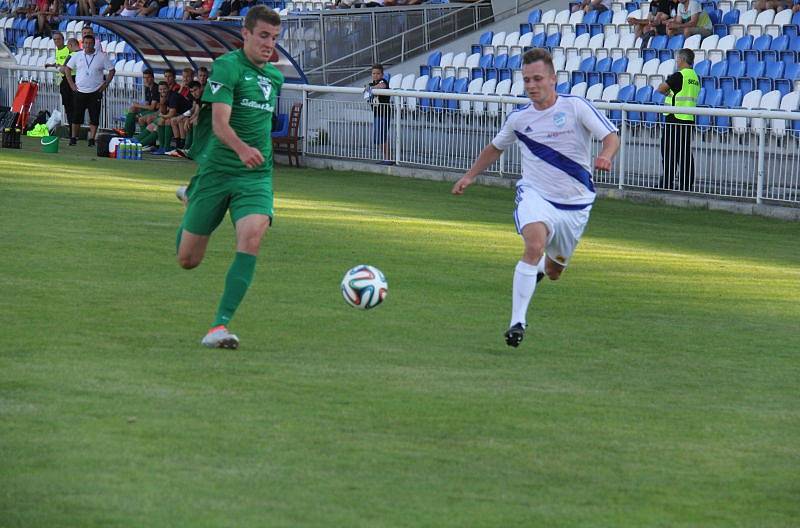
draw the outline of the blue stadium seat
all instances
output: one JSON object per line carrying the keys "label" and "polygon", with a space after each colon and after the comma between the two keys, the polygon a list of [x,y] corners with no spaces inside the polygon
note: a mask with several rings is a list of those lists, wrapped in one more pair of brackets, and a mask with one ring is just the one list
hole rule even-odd
{"label": "blue stadium seat", "polygon": [[[435,92],[439,91],[441,81],[441,77],[432,77],[428,79],[425,90],[429,92]],[[419,104],[422,110],[426,110],[430,108],[432,104],[430,98],[419,98]]]}
{"label": "blue stadium seat", "polygon": [[566,95],[569,94],[571,87],[570,83],[568,82],[569,81],[558,84],[556,88],[557,93]]}
{"label": "blue stadium seat", "polygon": [[528,23],[533,24],[539,23],[541,21],[542,11],[541,9],[534,9],[529,13],[528,18]]}
{"label": "blue stadium seat", "polygon": [[679,34],[680,35],[675,35],[669,38],[666,47],[673,51],[682,49],[684,45],[684,40],[685,42],[684,36]]}
{"label": "blue stadium seat", "polygon": [[77,7],[78,7],[77,3],[72,3],[74,4],[70,4],[67,8],[67,15],[73,17],[77,15]]}
{"label": "blue stadium seat", "polygon": [[501,54],[496,56],[493,63],[493,67],[500,69],[503,68],[507,68],[508,56],[507,54]]}
{"label": "blue stadium seat", "polygon": [[[617,97],[614,101],[623,103],[632,101],[635,95],[635,85],[625,85],[619,91]],[[610,110],[609,119],[617,126],[619,126],[622,119],[622,110]]]}
{"label": "blue stadium seat", "polygon": [[603,25],[607,25],[612,23],[613,13],[611,10],[607,10],[602,13],[598,16],[597,23]]}
{"label": "blue stadium seat", "polygon": [[593,11],[590,11],[584,15],[582,23],[587,24],[587,25],[596,23],[598,18],[598,12],[595,10],[591,10]]}
{"label": "blue stadium seat", "polygon": [[723,37],[728,35],[728,26],[724,24],[717,24],[713,26],[713,34],[717,35],[719,38],[723,38]]}
{"label": "blue stadium seat", "polygon": [[768,59],[778,60],[782,51],[786,51],[788,49],[789,39],[786,35],[780,35],[772,39],[769,49],[768,49],[761,52],[761,56],[762,60],[770,60]]}
{"label": "blue stadium seat", "polygon": [[441,51],[435,51],[429,55],[426,63],[428,66],[435,67],[440,65],[442,55]]}
{"label": "blue stadium seat", "polygon": [[167,14],[169,7],[164,7],[160,8],[157,15],[157,18],[163,19],[167,18]]}
{"label": "blue stadium seat", "polygon": [[586,24],[580,23],[575,25],[574,29],[576,37],[586,33],[589,33],[589,26]]}
{"label": "blue stadium seat", "polygon": [[[454,90],[455,78],[451,76],[446,78],[442,80],[438,91],[445,93],[452,93]],[[442,109],[443,108],[447,108],[448,101],[443,99],[433,99],[432,101],[434,108]]]}
{"label": "blue stadium seat", "polygon": [[490,54],[480,56],[478,67],[484,69],[492,68],[494,65],[494,55]]}
{"label": "blue stadium seat", "polygon": [[[705,96],[703,100],[703,104],[698,104],[698,107],[711,107],[713,108],[722,106],[724,93],[721,89],[715,89],[705,93]],[[696,123],[698,128],[701,132],[705,132],[711,126],[712,116],[698,115],[696,119]]]}
{"label": "blue stadium seat", "polygon": [[[636,92],[635,102],[639,104],[648,104],[651,100],[653,91],[653,87],[649,85],[640,87]],[[628,121],[634,125],[643,121],[643,113],[638,111],[632,111],[628,113]]]}
{"label": "blue stadium seat", "polygon": [[710,61],[706,59],[701,61],[694,65],[694,69],[698,77],[704,77],[709,75],[711,65]]}
{"label": "blue stadium seat", "polygon": [[772,40],[772,36],[768,34],[764,34],[756,38],[753,42],[752,49],[744,51],[744,59],[746,60],[750,57],[755,57],[759,59],[763,59],[762,52],[769,49]]}
{"label": "blue stadium seat", "polygon": [[745,76],[746,68],[746,64],[742,62],[735,62],[731,63],[729,62],[725,76],[719,77],[718,86],[725,91],[731,90],[736,88],[736,82],[738,78]]}
{"label": "blue stadium seat", "polygon": [[512,70],[517,70],[521,69],[521,61],[522,55],[518,53],[517,55],[511,56],[508,60],[507,67]]}
{"label": "blue stadium seat", "polygon": [[727,26],[738,23],[740,12],[738,9],[732,9],[724,14],[723,18],[721,23]]}
{"label": "blue stadium seat", "polygon": [[710,75],[701,79],[701,87],[706,89],[707,91],[719,87],[719,79],[727,75],[728,61],[726,60],[722,60],[712,65],[710,71]]}
{"label": "blue stadium seat", "polygon": [[751,60],[746,63],[742,63],[746,66],[746,71],[737,76],[746,76],[755,78],[763,76],[765,71],[765,64],[761,61]]}
{"label": "blue stadium seat", "polygon": [[742,93],[746,93],[755,89],[756,87],[756,79],[753,77],[738,77],[735,88],[740,90]]}
{"label": "blue stadium seat", "polygon": [[[455,93],[467,93],[469,79],[464,78],[456,79],[452,91]],[[451,110],[457,110],[459,107],[459,102],[456,100],[447,100],[447,108]]]}
{"label": "blue stadium seat", "polygon": [[559,45],[561,38],[561,32],[555,32],[547,37],[545,43],[545,47],[551,48],[556,47]]}
{"label": "blue stadium seat", "polygon": [[519,31],[520,35],[523,35],[532,32],[532,24],[528,23],[521,23],[519,26]]}
{"label": "blue stadium seat", "polygon": [[[651,128],[656,126],[664,120],[663,113],[657,110],[652,112],[650,111],[644,113],[644,121],[646,127]],[[665,95],[655,90],[652,93],[651,98],[648,104],[657,105],[664,105]]]}
{"label": "blue stadium seat", "polygon": [[603,74],[610,72],[612,61],[610,57],[606,57],[597,61],[593,70],[587,73],[587,85],[590,86],[603,82]]}
{"label": "blue stadium seat", "polygon": [[531,46],[532,47],[536,48],[537,47],[544,47],[546,40],[546,34],[543,32],[536,34],[532,37]]}
{"label": "blue stadium seat", "polygon": [[479,39],[478,44],[483,45],[491,45],[492,40],[494,33],[491,31],[487,31],[481,35]]}
{"label": "blue stadium seat", "polygon": [[785,24],[782,29],[782,34],[791,37],[800,34],[800,26],[793,24]]}
{"label": "blue stadium seat", "polygon": [[[737,89],[724,93],[724,98],[721,107],[730,108],[737,108],[741,106],[743,94],[740,90]],[[715,116],[715,125],[718,127],[725,127],[729,128],[731,123],[731,118],[728,116]]]}
{"label": "blue stadium seat", "polygon": [[589,29],[590,37],[592,37],[596,35],[604,32],[604,24],[596,23],[589,25]]}

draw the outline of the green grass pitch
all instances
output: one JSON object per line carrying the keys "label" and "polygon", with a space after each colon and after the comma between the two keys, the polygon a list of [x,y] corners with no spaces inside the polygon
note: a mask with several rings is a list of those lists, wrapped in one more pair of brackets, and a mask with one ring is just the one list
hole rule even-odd
{"label": "green grass pitch", "polygon": [[[191,162],[94,160],[85,145],[69,148],[63,142],[61,156],[0,149],[0,194],[3,345],[0,354],[0,527],[245,527],[420,527],[790,527],[800,520],[800,224],[707,211],[599,200],[570,268],[558,283],[543,281],[531,305],[529,333],[519,350],[506,347],[501,336],[509,321],[511,273],[522,249],[512,221],[513,193],[508,189],[473,187],[461,198],[449,196],[449,184],[353,173],[281,168],[276,171],[276,218],[259,259],[254,283],[231,326],[243,341],[238,351],[211,351],[198,345],[214,313],[234,247],[229,220],[214,235],[205,261],[197,270],[182,271],[174,261],[175,230],[183,212],[173,193],[194,171]],[[338,286],[345,270],[363,262],[383,269],[390,283],[386,304],[368,313],[347,307]]]}

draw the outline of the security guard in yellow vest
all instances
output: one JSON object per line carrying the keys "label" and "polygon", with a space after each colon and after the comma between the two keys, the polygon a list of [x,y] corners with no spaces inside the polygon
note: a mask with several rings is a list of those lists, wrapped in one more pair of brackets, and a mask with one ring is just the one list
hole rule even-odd
{"label": "security guard in yellow vest", "polygon": [[[664,171],[664,189],[675,189],[675,170],[680,169],[678,184],[678,190],[692,191],[694,182],[694,167],[691,142],[694,129],[695,115],[686,113],[666,114],[664,135],[662,136],[661,149]],[[700,83],[696,73],[692,68],[694,60],[694,54],[692,50],[684,48],[678,51],[676,55],[676,63],[677,71],[668,77],[656,90],[666,95],[664,105],[691,108],[696,107],[700,89]]]}
{"label": "security guard in yellow vest", "polygon": [[65,45],[63,33],[58,32],[52,32],[52,38],[56,47],[54,63],[45,64],[45,67],[56,67],[60,70],[57,77],[59,84],[59,88],[63,105],[65,110],[67,123],[71,124],[73,109],[73,102],[74,96],[69,84],[64,77],[63,72],[63,67],[72,55],[79,49],[77,40],[71,38],[69,43]]}

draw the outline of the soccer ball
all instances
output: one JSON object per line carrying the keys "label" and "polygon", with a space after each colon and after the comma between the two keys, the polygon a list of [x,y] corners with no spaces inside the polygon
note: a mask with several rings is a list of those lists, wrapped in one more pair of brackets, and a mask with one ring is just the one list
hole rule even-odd
{"label": "soccer ball", "polygon": [[350,306],[364,310],[374,308],[383,302],[387,294],[388,288],[388,284],[382,272],[373,266],[365,265],[359,265],[352,268],[345,273],[341,283],[341,288],[342,294],[345,300]]}

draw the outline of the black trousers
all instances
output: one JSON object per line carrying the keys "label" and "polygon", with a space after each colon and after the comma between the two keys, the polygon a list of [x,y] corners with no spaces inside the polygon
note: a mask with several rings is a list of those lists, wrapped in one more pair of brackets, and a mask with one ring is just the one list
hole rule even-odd
{"label": "black trousers", "polygon": [[77,91],[74,94],[74,111],[72,124],[83,125],[86,110],[89,110],[89,121],[90,125],[99,126],[102,97],[102,92],[98,91],[88,93],[84,93]]}
{"label": "black trousers", "polygon": [[60,83],[59,87],[62,103],[64,107],[66,115],[66,120],[68,124],[71,124],[73,120],[74,108],[74,94],[65,77]]}
{"label": "black trousers", "polygon": [[[663,163],[664,176],[663,187],[667,189],[674,189],[692,191],[694,184],[694,165],[691,142],[694,129],[694,122],[685,122],[677,123],[667,121],[665,125],[665,130],[661,142],[661,151]],[[677,188],[675,181],[677,175]]]}

